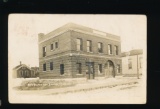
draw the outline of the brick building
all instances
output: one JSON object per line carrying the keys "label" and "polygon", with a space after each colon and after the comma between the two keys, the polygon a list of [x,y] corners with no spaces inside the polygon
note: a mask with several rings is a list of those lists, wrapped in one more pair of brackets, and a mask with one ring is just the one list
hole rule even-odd
{"label": "brick building", "polygon": [[76,78],[85,78],[92,79],[108,77],[114,77],[118,75],[121,75],[121,44],[120,37],[97,30],[83,26],[72,23],[69,23],[47,34],[40,33],[38,34],[39,52],[39,77],[42,78]]}

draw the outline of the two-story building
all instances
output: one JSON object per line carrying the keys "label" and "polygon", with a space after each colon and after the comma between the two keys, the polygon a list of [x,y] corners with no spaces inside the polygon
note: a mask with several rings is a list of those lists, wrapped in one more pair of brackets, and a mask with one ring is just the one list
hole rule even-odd
{"label": "two-story building", "polygon": [[72,23],[69,23],[47,34],[39,33],[38,39],[39,47],[39,77],[42,78],[76,78],[83,78],[94,79],[102,77],[114,77],[118,75],[121,75],[121,66],[122,68],[121,59],[121,41],[119,36],[114,35],[90,28]]}

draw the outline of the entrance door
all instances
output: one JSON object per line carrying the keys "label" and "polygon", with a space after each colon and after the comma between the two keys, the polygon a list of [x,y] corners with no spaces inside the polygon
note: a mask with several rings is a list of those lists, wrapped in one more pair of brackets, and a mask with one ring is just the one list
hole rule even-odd
{"label": "entrance door", "polygon": [[60,64],[60,74],[63,75],[64,73],[64,64]]}
{"label": "entrance door", "polygon": [[94,79],[94,74],[95,76],[94,71],[94,63],[92,62],[88,62],[86,63],[86,67],[87,71],[86,69],[86,75],[87,79]]}
{"label": "entrance door", "polygon": [[107,66],[105,68],[106,73],[106,77],[115,77],[114,66],[112,61],[107,61]]}

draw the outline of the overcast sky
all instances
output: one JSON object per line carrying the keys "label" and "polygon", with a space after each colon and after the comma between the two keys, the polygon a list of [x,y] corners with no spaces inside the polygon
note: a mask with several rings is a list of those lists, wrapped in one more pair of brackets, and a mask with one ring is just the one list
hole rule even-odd
{"label": "overcast sky", "polygon": [[38,53],[38,33],[44,33],[46,34],[61,26],[65,25],[67,23],[72,22],[78,24],[109,33],[117,35],[121,37],[121,50],[122,52],[131,50],[132,49],[146,49],[146,32],[147,34],[146,26],[147,24],[146,19],[147,21],[146,16],[142,15],[103,15],[94,14],[90,15],[68,15],[62,14],[64,15],[38,14],[13,14],[9,15],[9,21],[8,25],[9,29],[9,37],[8,35],[9,43],[9,66],[12,68],[19,64],[20,60],[23,64],[30,65],[30,67],[35,66],[39,66]]}

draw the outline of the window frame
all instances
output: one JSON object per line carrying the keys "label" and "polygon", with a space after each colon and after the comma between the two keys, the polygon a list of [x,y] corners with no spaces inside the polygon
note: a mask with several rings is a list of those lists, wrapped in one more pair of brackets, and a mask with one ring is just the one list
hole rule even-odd
{"label": "window frame", "polygon": [[108,54],[111,55],[113,54],[112,49],[112,44],[108,44]]}
{"label": "window frame", "polygon": [[78,74],[82,74],[82,64],[80,63],[76,63],[77,67],[77,72]]}
{"label": "window frame", "polygon": [[[50,65],[50,71],[53,71],[54,67],[53,66],[53,62],[51,60]],[[52,62],[52,66],[51,64]],[[52,68],[52,69],[51,70],[51,68]]]}
{"label": "window frame", "polygon": [[120,64],[117,64],[117,73],[120,74]]}
{"label": "window frame", "polygon": [[[75,48],[78,50],[77,51],[82,51],[83,49],[83,47],[82,38],[77,38],[76,41],[76,43],[77,48]],[[78,43],[77,40],[81,41],[80,42],[80,44],[79,44]],[[77,49],[78,48],[78,44],[79,45],[79,48],[80,49]]]}
{"label": "window frame", "polygon": [[[64,71],[64,64],[60,64],[60,75],[64,75],[65,72]],[[61,69],[62,67],[63,69]]]}
{"label": "window frame", "polygon": [[[47,68],[46,63],[43,63],[43,72],[46,72],[47,70]],[[44,65],[45,65],[45,66],[44,67]],[[44,71],[44,69],[45,69],[45,70]]]}
{"label": "window frame", "polygon": [[[45,57],[46,57],[47,53],[47,46],[43,46],[42,49],[42,56]],[[45,48],[45,49],[44,50],[44,48]]]}
{"label": "window frame", "polygon": [[54,49],[54,43],[51,43],[50,46],[50,50],[53,51]]}
{"label": "window frame", "polygon": [[[93,52],[92,51],[92,41],[91,40],[87,40],[88,43],[89,41],[89,46],[87,43],[87,52]],[[88,50],[89,47],[89,51]]]}
{"label": "window frame", "polygon": [[119,47],[117,45],[113,46],[115,47],[115,55],[119,55],[118,50]]}
{"label": "window frame", "polygon": [[58,41],[55,41],[54,44],[55,46],[55,48],[56,50],[59,46]]}
{"label": "window frame", "polygon": [[[98,51],[99,53],[103,53],[103,43],[102,42],[98,42]],[[99,49],[99,45],[100,43],[100,47]]]}
{"label": "window frame", "polygon": [[98,64],[98,70],[100,73],[101,75],[102,73],[102,64]]}

